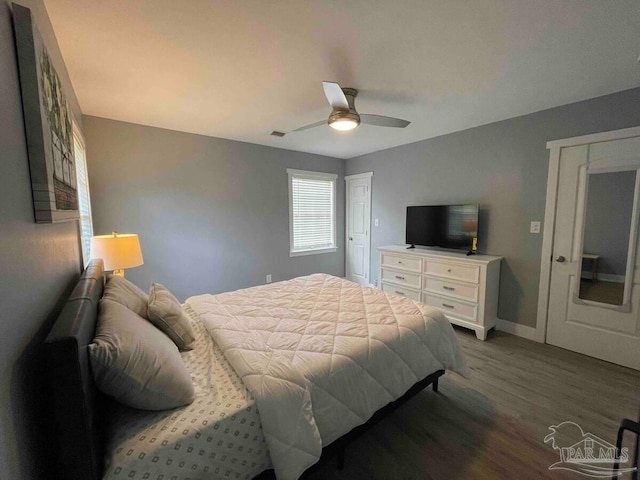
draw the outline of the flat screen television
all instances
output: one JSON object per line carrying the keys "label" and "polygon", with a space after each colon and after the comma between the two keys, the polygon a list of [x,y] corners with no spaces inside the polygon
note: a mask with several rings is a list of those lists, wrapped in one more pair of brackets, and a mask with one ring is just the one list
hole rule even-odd
{"label": "flat screen television", "polygon": [[408,206],[406,218],[406,243],[411,245],[410,249],[416,245],[451,249],[459,249],[474,253],[477,249],[478,223],[479,205],[468,205]]}

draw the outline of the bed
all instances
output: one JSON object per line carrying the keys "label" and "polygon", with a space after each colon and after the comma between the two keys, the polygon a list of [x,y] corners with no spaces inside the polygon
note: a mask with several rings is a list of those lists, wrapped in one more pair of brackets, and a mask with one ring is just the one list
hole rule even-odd
{"label": "bed", "polygon": [[[102,261],[91,261],[66,303],[45,344],[50,375],[62,477],[71,480],[96,480],[119,478],[157,478],[163,457],[146,448],[136,452],[136,446],[153,439],[172,455],[184,455],[179,459],[170,459],[171,465],[181,464],[183,475],[168,474],[163,478],[248,478],[268,475],[272,466],[278,479],[294,479],[312,470],[318,461],[338,454],[340,464],[344,445],[431,383],[436,391],[438,378],[448,369],[464,373],[465,366],[452,329],[442,315],[421,304],[320,273],[288,281],[217,295],[204,295],[188,298],[184,305],[200,338],[197,348],[183,356],[186,364],[201,365],[207,357],[208,373],[200,377],[191,369],[198,396],[192,405],[166,412],[141,412],[117,406],[98,391],[93,380],[87,351],[94,335],[104,284]],[[227,420],[232,416],[248,430],[214,427],[221,411],[202,407],[215,404],[233,410],[222,412]],[[182,441],[147,434],[152,431],[185,436]],[[226,429],[236,440],[228,442],[214,435]],[[226,393],[235,399],[228,405],[215,396]],[[242,454],[225,455],[224,449],[241,450]],[[144,470],[150,464],[156,471]]]}

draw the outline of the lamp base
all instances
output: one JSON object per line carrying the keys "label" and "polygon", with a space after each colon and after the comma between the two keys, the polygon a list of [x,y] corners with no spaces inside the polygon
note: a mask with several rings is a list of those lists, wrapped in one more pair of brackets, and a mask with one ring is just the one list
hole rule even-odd
{"label": "lamp base", "polygon": [[113,270],[113,275],[116,275],[124,278],[125,276],[125,270],[123,269],[115,269],[117,270]]}

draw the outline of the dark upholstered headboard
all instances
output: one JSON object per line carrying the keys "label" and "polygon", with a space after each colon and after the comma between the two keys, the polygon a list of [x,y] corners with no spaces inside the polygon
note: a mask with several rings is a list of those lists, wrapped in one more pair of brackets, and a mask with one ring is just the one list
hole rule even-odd
{"label": "dark upholstered headboard", "polygon": [[92,260],[82,275],[53,326],[45,342],[45,355],[50,380],[51,400],[53,404],[55,432],[54,436],[61,470],[56,477],[68,480],[98,480],[102,477],[103,459],[103,425],[105,400],[103,395],[98,391],[93,380],[89,361],[88,346],[94,338],[98,314],[99,301],[103,293],[104,287],[103,260]]}

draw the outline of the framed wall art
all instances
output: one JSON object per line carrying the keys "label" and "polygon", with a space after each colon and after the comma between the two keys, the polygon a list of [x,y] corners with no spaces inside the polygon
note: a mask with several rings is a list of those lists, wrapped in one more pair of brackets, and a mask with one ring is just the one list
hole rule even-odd
{"label": "framed wall art", "polygon": [[33,19],[30,9],[13,3],[13,11],[25,126],[35,215],[36,223],[51,223],[79,219],[76,171],[73,139],[72,114],[62,84]]}

